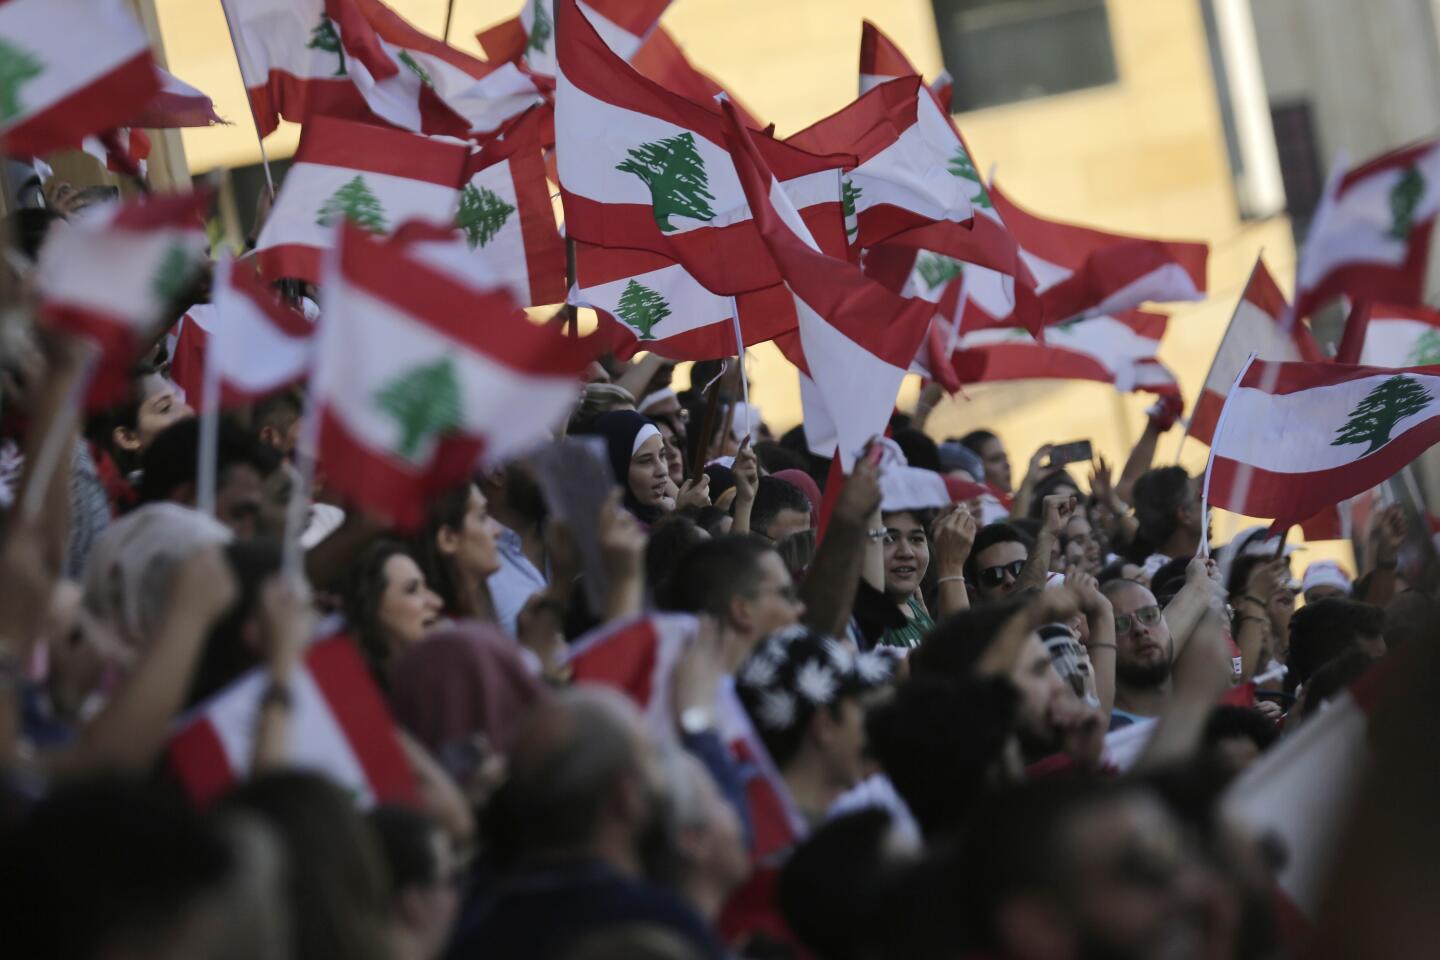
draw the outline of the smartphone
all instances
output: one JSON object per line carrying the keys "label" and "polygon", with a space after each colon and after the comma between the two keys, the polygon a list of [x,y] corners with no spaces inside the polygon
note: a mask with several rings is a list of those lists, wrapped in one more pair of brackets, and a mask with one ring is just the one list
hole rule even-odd
{"label": "smartphone", "polygon": [[1091,441],[1087,440],[1081,440],[1053,446],[1051,452],[1047,468],[1059,467],[1070,463],[1090,461],[1093,457],[1093,451]]}

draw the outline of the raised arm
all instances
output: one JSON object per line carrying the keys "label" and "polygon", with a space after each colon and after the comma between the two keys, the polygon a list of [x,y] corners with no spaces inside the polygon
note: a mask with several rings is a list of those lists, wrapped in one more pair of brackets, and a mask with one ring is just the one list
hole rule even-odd
{"label": "raised arm", "polygon": [[877,467],[862,458],[846,480],[833,508],[825,534],[818,547],[809,571],[799,589],[807,609],[804,622],[814,629],[832,636],[842,636],[851,615],[869,544],[868,524],[872,515],[878,512],[881,496]]}
{"label": "raised arm", "polygon": [[1044,589],[1049,577],[1051,557],[1061,534],[1076,508],[1076,497],[1066,494],[1053,494],[1044,498],[1044,508],[1042,524],[1033,548],[1017,580],[1016,589]]}
{"label": "raised arm", "polygon": [[964,567],[972,549],[977,530],[977,521],[962,504],[938,517],[932,526],[931,536],[938,579],[937,615],[943,617],[969,608],[969,600],[964,578]]}

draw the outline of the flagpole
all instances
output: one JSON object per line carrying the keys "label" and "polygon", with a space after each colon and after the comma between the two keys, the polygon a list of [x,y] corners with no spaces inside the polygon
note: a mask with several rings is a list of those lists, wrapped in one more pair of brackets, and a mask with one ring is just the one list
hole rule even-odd
{"label": "flagpole", "polygon": [[212,517],[216,516],[216,503],[219,411],[219,371],[215,356],[218,351],[212,336],[207,343],[202,382],[199,445],[197,472],[197,507],[200,512]]}
{"label": "flagpole", "polygon": [[[1239,387],[1242,379],[1258,356],[1252,351],[1238,373],[1220,413],[1210,447],[1202,487],[1202,509],[1200,542],[1196,556],[1208,558],[1210,554],[1209,533],[1210,505],[1210,491],[1216,448],[1228,418],[1230,408],[1229,401]],[[1243,484],[1248,489],[1250,468],[1248,464],[1240,463],[1232,493]],[[1232,496],[1230,503],[1237,502]]]}
{"label": "flagpole", "polygon": [[[263,170],[268,191],[273,202],[276,192],[266,148],[261,136],[253,102],[250,100],[247,87],[246,94],[246,101],[251,113],[262,163]],[[244,86],[244,70],[241,61],[239,45],[225,0],[221,0],[220,5],[236,57],[237,66],[240,70],[242,78],[242,86]]]}
{"label": "flagpole", "polygon": [[747,437],[752,434],[753,413],[750,405],[748,391],[748,378],[745,366],[745,347],[736,297],[731,296],[730,301],[739,368],[739,376],[742,389],[742,399],[744,403],[746,413],[745,417],[746,421],[745,428]]}
{"label": "flagpole", "polygon": [[454,0],[449,0],[447,7],[442,38],[442,42],[448,44],[448,39],[450,31],[454,7]]}

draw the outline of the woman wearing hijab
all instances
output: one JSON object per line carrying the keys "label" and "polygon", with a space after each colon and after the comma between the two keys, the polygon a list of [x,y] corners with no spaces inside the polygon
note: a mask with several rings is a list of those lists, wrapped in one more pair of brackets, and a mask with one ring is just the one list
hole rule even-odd
{"label": "woman wearing hijab", "polygon": [[708,478],[703,476],[697,481],[689,481],[677,492],[670,478],[660,430],[649,419],[633,411],[612,411],[595,418],[584,432],[605,439],[613,475],[623,491],[623,503],[628,510],[648,526],[678,506],[708,506]]}

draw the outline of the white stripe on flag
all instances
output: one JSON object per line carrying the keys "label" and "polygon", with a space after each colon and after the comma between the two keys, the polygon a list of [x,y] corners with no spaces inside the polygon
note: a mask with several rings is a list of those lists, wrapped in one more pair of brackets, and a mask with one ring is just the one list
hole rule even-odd
{"label": "white stripe on flag", "polygon": [[13,119],[20,121],[51,107],[149,49],[149,40],[141,27],[121,0],[13,0],[0,6],[0,33],[7,45],[35,60],[40,71],[23,83],[6,82],[20,109]]}
{"label": "white stripe on flag", "polygon": [[577,289],[569,300],[574,305],[604,310],[639,336],[641,331],[627,323],[619,311],[620,299],[632,282],[659,294],[672,311],[651,332],[651,339],[669,338],[695,329],[730,321],[732,298],[717,296],[697,282],[683,266],[676,264],[642,274]]}
{"label": "white stripe on flag", "polygon": [[216,306],[219,314],[207,354],[207,362],[214,364],[221,379],[234,389],[252,395],[266,393],[302,378],[312,362],[314,339],[293,337],[276,328],[267,316],[244,295],[226,284],[216,285]]}
{"label": "white stripe on flag", "polygon": [[321,211],[336,192],[359,177],[379,202],[386,232],[392,231],[406,220],[415,219],[448,224],[453,221],[458,207],[459,189],[420,180],[341,167],[301,162],[294,165],[287,175],[274,209],[257,242],[257,251],[291,243],[323,249],[333,245],[339,216],[326,225],[319,222]]}

